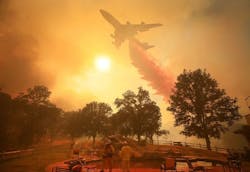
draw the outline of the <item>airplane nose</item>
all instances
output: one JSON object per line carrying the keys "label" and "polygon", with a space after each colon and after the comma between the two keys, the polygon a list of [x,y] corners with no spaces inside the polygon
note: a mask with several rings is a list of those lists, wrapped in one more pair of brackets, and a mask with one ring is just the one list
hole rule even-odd
{"label": "airplane nose", "polygon": [[110,15],[109,13],[102,9],[99,10],[102,15],[105,19],[109,21]]}
{"label": "airplane nose", "polygon": [[106,12],[102,9],[99,10],[101,14],[104,14]]}

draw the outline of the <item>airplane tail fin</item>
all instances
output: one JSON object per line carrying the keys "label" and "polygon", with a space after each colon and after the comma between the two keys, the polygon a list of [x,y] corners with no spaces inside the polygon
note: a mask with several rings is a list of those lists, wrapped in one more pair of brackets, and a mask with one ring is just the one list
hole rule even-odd
{"label": "airplane tail fin", "polygon": [[133,39],[133,41],[134,41],[144,49],[146,50],[152,48],[156,46],[152,45],[151,45],[146,42],[141,42],[138,40],[137,39]]}

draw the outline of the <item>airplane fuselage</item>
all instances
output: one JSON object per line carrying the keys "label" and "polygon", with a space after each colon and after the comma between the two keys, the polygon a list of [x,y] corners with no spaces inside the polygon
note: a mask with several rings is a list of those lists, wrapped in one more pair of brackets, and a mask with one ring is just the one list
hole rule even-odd
{"label": "airplane fuselage", "polygon": [[132,24],[128,23],[126,24],[122,24],[115,18],[109,13],[104,10],[101,9],[100,11],[102,15],[114,28],[115,29],[114,34],[111,34],[111,37],[115,38],[113,43],[118,47],[126,40],[128,40],[132,38],[139,32],[143,32],[148,30],[151,28],[160,26],[162,25],[157,23],[155,24],[143,24],[145,23],[137,24]]}

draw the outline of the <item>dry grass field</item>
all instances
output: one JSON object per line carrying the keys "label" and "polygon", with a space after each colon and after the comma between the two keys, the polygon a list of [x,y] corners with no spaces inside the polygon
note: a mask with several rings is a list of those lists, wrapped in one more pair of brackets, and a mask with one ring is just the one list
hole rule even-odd
{"label": "dry grass field", "polygon": [[50,164],[55,162],[60,161],[67,159],[70,155],[70,145],[68,144],[65,144],[61,145],[45,145],[37,147],[36,147],[31,155],[27,155],[22,157],[7,160],[0,162],[0,171],[3,172],[44,172],[46,167]]}
{"label": "dry grass field", "polygon": [[[32,154],[19,157],[20,158],[11,159],[0,162],[0,172],[44,172],[47,167],[57,163],[57,162],[61,162],[72,157],[72,151],[70,148],[70,144],[71,143],[67,142],[62,144],[45,145],[41,145],[34,148],[34,150]],[[136,150],[140,156],[133,159],[131,165],[135,168],[148,168],[152,167],[157,168],[159,165],[159,158],[162,157],[175,155],[180,156],[192,156],[203,157],[214,158],[222,160],[226,160],[227,156],[226,154],[220,153],[204,150],[181,146],[157,145],[147,145],[142,147],[140,146],[132,146]],[[119,167],[119,157],[115,161],[115,166]],[[151,165],[147,162],[152,162]],[[145,162],[148,164],[145,167]],[[82,144],[86,146],[88,144]],[[84,153],[82,151],[82,156]],[[249,166],[249,164],[246,165]]]}

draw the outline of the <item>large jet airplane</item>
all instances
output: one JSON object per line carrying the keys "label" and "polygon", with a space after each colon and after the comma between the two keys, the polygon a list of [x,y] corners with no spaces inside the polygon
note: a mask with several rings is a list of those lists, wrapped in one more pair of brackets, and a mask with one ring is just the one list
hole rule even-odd
{"label": "large jet airplane", "polygon": [[[129,40],[133,38],[138,32],[143,32],[148,30],[152,28],[161,26],[163,25],[158,23],[152,24],[146,24],[142,22],[141,24],[130,24],[128,21],[126,24],[122,24],[115,18],[109,13],[107,11],[100,9],[100,11],[102,15],[115,29],[114,34],[111,34],[111,37],[115,39],[113,43],[118,49],[122,43],[127,39]],[[147,43],[140,43],[147,49],[153,47],[152,45],[148,45]]]}

